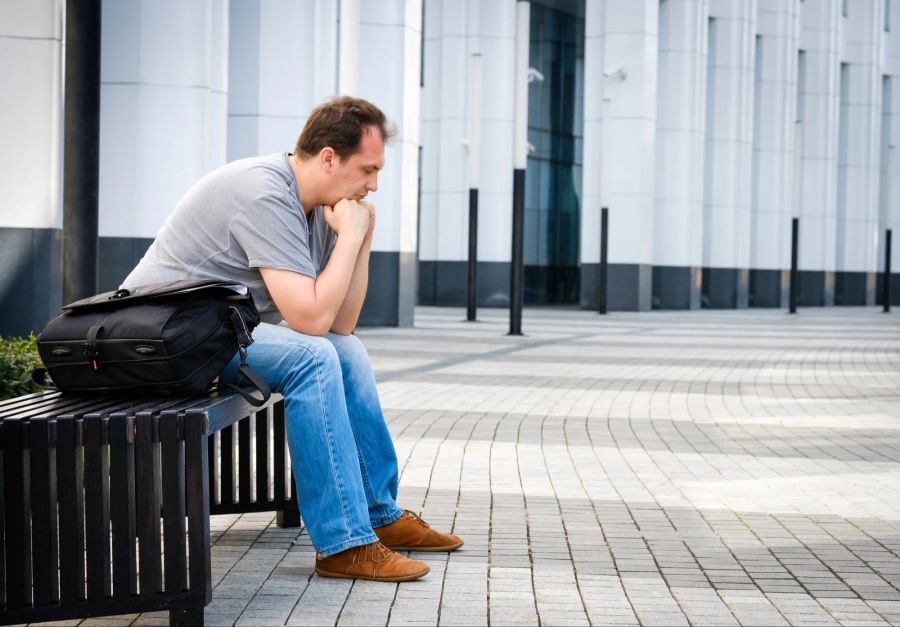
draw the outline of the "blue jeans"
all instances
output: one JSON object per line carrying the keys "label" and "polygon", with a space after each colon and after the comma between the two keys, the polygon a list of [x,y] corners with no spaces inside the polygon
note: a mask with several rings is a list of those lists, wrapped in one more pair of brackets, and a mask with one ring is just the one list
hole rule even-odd
{"label": "blue jeans", "polygon": [[[285,427],[300,511],[316,550],[324,556],[378,540],[372,528],[391,523],[403,513],[396,504],[398,481],[398,466],[395,450],[381,410],[372,367],[364,346],[357,337],[332,334],[323,337],[303,335],[285,326],[262,323],[253,332],[254,343],[248,348],[248,364],[277,392],[283,394],[285,401]],[[246,384],[237,380],[237,355],[221,374],[222,382]]]}

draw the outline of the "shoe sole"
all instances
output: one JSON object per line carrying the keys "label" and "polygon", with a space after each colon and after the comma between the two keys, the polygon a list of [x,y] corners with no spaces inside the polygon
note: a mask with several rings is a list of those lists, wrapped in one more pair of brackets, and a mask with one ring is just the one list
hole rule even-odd
{"label": "shoe sole", "polygon": [[390,546],[384,545],[388,548],[394,551],[405,551],[428,552],[450,552],[462,547],[465,541],[460,541],[459,543],[442,547],[432,547],[410,546]]}
{"label": "shoe sole", "polygon": [[418,579],[422,577],[430,572],[430,568],[426,568],[423,572],[395,577],[374,577],[362,575],[353,575],[341,573],[333,573],[316,568],[315,573],[323,577],[335,578],[354,579],[392,583],[410,581]]}

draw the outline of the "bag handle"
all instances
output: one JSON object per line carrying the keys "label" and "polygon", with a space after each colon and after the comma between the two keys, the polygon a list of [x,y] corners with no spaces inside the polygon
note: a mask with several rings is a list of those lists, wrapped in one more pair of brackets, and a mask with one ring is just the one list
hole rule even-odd
{"label": "bag handle", "polygon": [[[230,306],[230,315],[233,328],[237,338],[240,356],[239,375],[251,383],[252,389],[248,391],[232,384],[220,385],[241,395],[247,402],[256,407],[264,405],[269,399],[271,395],[271,390],[267,383],[250,367],[246,360],[247,352],[247,347],[254,342],[247,326],[236,306]],[[259,392],[262,398],[258,399],[251,392]]]}
{"label": "bag handle", "polygon": [[[267,383],[245,362],[245,352],[242,348],[241,363],[239,367],[239,375],[249,381],[253,388],[249,391],[233,384],[220,384],[219,387],[223,387],[241,395],[247,402],[256,407],[260,407],[268,401],[271,395],[271,390]],[[254,392],[259,392],[262,398],[257,398],[251,394]]]}

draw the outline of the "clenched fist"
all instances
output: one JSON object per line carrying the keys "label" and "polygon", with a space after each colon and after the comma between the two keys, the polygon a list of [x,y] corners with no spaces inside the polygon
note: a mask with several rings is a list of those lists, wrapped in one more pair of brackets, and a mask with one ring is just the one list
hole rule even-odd
{"label": "clenched fist", "polygon": [[366,235],[370,228],[370,221],[374,223],[374,218],[370,219],[370,213],[374,215],[374,210],[369,203],[350,199],[342,199],[332,207],[327,205],[323,207],[323,212],[326,222],[339,236],[343,235],[363,239]]}

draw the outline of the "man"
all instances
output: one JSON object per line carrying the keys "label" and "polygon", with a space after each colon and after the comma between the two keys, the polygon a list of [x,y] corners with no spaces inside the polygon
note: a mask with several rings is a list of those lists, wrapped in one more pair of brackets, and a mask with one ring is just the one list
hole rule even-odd
{"label": "man", "polygon": [[[181,199],[142,260],[123,283],[128,288],[173,279],[225,279],[247,284],[263,317],[248,351],[248,362],[285,400],[286,432],[301,513],[317,552],[316,572],[323,576],[392,581],[415,580],[428,572],[428,566],[394,551],[454,551],[464,543],[458,536],[437,532],[414,514],[397,507],[398,469],[395,451],[381,409],[371,364],[363,345],[353,334],[366,293],[376,209],[363,198],[377,188],[377,176],[384,164],[384,144],[394,135],[382,111],[365,100],[340,96],[313,109],[293,152],[240,160],[221,167],[195,183]],[[237,357],[220,375],[224,382],[237,382]]]}

